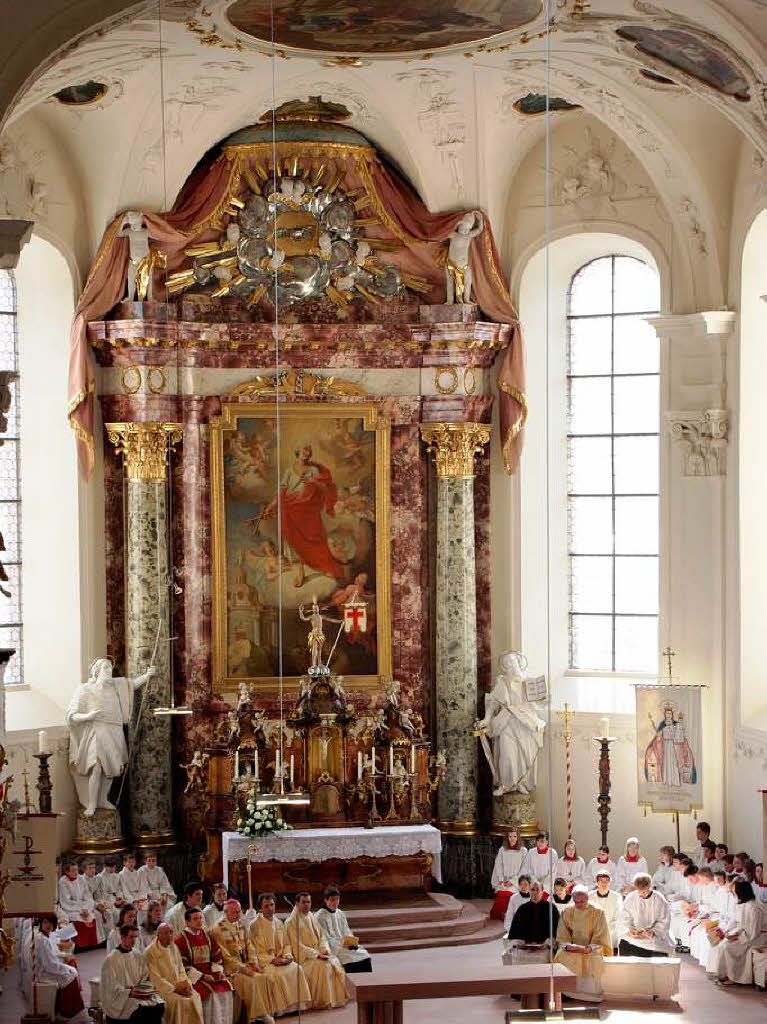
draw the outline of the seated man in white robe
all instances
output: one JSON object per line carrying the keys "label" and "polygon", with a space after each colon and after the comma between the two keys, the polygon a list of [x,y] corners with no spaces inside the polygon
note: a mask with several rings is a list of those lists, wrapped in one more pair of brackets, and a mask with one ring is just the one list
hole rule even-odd
{"label": "seated man in white robe", "polygon": [[336,957],[332,955],[323,931],[311,912],[311,895],[307,892],[299,892],[296,897],[295,907],[287,922],[287,932],[291,945],[293,956],[304,972],[310,990],[313,1009],[323,1009],[345,1005],[347,998],[345,974],[342,966]]}
{"label": "seated man in white robe", "polygon": [[[57,989],[55,1007],[57,1018],[88,1020],[84,1008],[78,972],[75,966],[64,962],[58,954],[52,937],[56,926],[56,916],[45,916],[32,933],[35,945],[35,979],[38,984],[55,985]],[[22,987],[31,1012],[33,1007],[31,957],[31,936],[27,933],[18,951],[22,978]]]}
{"label": "seated man in white robe", "polygon": [[530,887],[530,900],[519,907],[514,915],[505,945],[510,951],[513,964],[537,963],[549,963],[549,951],[555,943],[559,920],[559,912],[556,906],[543,899],[543,889],[540,881],[532,880]]}
{"label": "seated man in white robe", "polygon": [[508,934],[512,922],[515,914],[521,905],[529,901],[530,897],[530,888],[531,880],[529,875],[525,874],[521,874],[518,878],[518,890],[511,898],[509,902],[504,920],[504,934]]}
{"label": "seated man in white robe", "polygon": [[182,900],[172,906],[166,913],[164,919],[174,929],[174,934],[179,935],[186,928],[185,914],[187,909],[202,909],[203,894],[204,890],[202,884],[198,882],[190,882],[185,885]]}
{"label": "seated man in white robe", "polygon": [[597,871],[596,880],[596,888],[589,893],[589,901],[592,905],[602,910],[605,915],[610,932],[613,951],[617,949],[621,936],[620,928],[623,899],[618,892],[610,888],[611,880],[609,871]]}
{"label": "seated man in white robe", "polygon": [[148,893],[144,879],[136,869],[137,859],[134,852],[126,852],[123,859],[123,866],[118,875],[122,895],[126,902],[131,902],[136,908],[139,915],[139,922],[143,921],[148,901]]}
{"label": "seated man in white robe", "polygon": [[623,936],[620,941],[619,952],[620,956],[658,957],[667,957],[671,949],[671,941],[669,935],[670,914],[669,905],[665,897],[652,889],[651,877],[644,871],[634,876],[634,891],[629,893],[624,900],[621,918],[621,928]]}
{"label": "seated man in white robe", "polygon": [[211,892],[211,902],[203,908],[203,917],[205,926],[208,931],[212,931],[213,927],[224,917],[224,905],[227,898],[227,888],[221,881],[213,884]]}
{"label": "seated man in white robe", "polygon": [[104,858],[104,865],[102,869],[96,876],[98,901],[104,904],[107,908],[107,915],[108,921],[107,932],[111,931],[117,924],[120,909],[124,904],[124,900],[117,871],[117,857],[110,855]]}
{"label": "seated man in white robe", "polygon": [[308,1008],[311,1000],[310,991],[303,971],[294,960],[285,925],[276,915],[276,900],[274,892],[260,893],[257,900],[258,914],[249,927],[249,937],[254,947],[259,965],[267,974],[272,984],[272,997],[275,1016]]}
{"label": "seated man in white robe", "polygon": [[137,872],[142,885],[146,890],[149,900],[159,902],[164,914],[169,907],[176,903],[176,895],[164,869],[158,864],[156,851],[147,851],[144,855],[144,862]]}
{"label": "seated man in white robe", "polygon": [[189,980],[178,949],[175,944],[173,930],[169,924],[163,922],[158,926],[155,938],[145,951],[146,959],[150,982],[166,1003],[164,1024],[203,1024],[203,1013],[201,999]]}
{"label": "seated man in white robe", "polygon": [[120,943],[115,950],[108,954],[101,967],[100,996],[107,1024],[129,1021],[133,1024],[161,1024],[165,1007],[164,1003],[151,984],[144,954],[134,948],[138,933],[136,925],[122,925]]}
{"label": "seated man in white robe", "polygon": [[319,910],[315,916],[325,934],[332,954],[337,957],[347,974],[372,972],[372,962],[369,952],[360,945],[359,940],[353,933],[344,914],[340,909],[340,890],[334,886],[328,886],[325,890],[323,896],[324,907]]}
{"label": "seated man in white robe", "polygon": [[696,835],[699,845],[692,855],[693,862],[697,867],[701,867],[709,862],[706,853],[706,846],[710,841],[711,828],[708,822],[703,821],[699,821],[696,826]]}
{"label": "seated man in white robe", "polygon": [[753,949],[761,946],[767,939],[767,919],[759,903],[755,898],[751,884],[742,878],[734,882],[734,891],[739,907],[739,918],[737,928],[727,933],[721,945],[718,967],[718,984],[723,985],[737,984],[748,985],[753,984],[753,966],[751,953]]}
{"label": "seated man in white robe", "polygon": [[75,947],[77,951],[93,948],[106,940],[106,931],[103,921],[96,913],[93,899],[86,878],[79,874],[77,863],[73,861],[67,864],[65,870],[58,883],[58,897],[59,917],[73,924],[77,932]]}
{"label": "seated man in white robe", "polygon": [[597,1002],[602,1000],[601,980],[604,956],[612,956],[612,941],[608,925],[603,911],[589,903],[588,891],[584,885],[575,885],[572,894],[572,903],[565,908],[560,915],[557,932],[558,951],[554,960],[575,973],[578,980],[574,997]]}
{"label": "seated man in white robe", "polygon": [[110,911],[109,903],[104,897],[102,892],[101,881],[96,872],[96,861],[92,858],[87,858],[82,863],[82,874],[88,886],[94,904],[95,918],[101,918],[105,936],[116,922],[117,915],[115,911]]}

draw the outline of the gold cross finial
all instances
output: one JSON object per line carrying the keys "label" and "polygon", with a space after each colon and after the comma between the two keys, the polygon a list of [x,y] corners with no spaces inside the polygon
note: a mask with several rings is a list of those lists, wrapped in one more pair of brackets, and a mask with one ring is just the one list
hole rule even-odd
{"label": "gold cross finial", "polygon": [[672,677],[672,659],[678,653],[672,649],[669,644],[662,650],[662,656],[667,660],[667,675],[670,680]]}

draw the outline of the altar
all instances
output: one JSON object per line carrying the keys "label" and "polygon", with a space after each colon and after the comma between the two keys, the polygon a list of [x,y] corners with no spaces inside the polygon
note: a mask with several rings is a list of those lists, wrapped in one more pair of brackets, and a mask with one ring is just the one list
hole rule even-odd
{"label": "altar", "polygon": [[[236,832],[226,831],[222,836],[223,881],[227,886],[231,881],[244,897],[242,874],[250,860],[253,892],[269,888],[264,881],[276,875],[281,883],[274,888],[294,890],[301,874],[302,884],[311,889],[343,880],[345,889],[361,890],[387,888],[417,888],[419,876],[427,885],[429,876],[441,883],[441,833],[432,825],[414,825],[371,828],[313,828],[285,831],[253,840]],[[414,885],[401,884],[410,878],[416,881]],[[236,866],[230,878],[230,864]],[[390,884],[396,878],[400,884]]]}

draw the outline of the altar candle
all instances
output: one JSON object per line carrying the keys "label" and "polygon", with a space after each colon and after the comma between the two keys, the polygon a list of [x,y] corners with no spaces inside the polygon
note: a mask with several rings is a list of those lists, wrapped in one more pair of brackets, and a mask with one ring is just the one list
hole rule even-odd
{"label": "altar candle", "polygon": [[43,754],[48,753],[48,747],[47,730],[40,730],[38,734],[38,753]]}
{"label": "altar candle", "polygon": [[371,749],[371,753],[372,775],[375,776],[376,774],[376,755],[375,746]]}
{"label": "altar candle", "polygon": [[239,750],[236,750],[235,752],[234,771],[235,777],[239,777]]}
{"label": "altar candle", "polygon": [[389,752],[390,756],[389,760],[390,764],[390,775],[394,775],[394,759],[393,746],[390,744]]}
{"label": "altar candle", "polygon": [[601,728],[600,736],[604,738],[609,736],[609,716],[605,716],[600,719],[600,730]]}
{"label": "altar candle", "polygon": [[362,751],[358,751],[357,768],[358,766],[358,781],[362,779],[363,769]]}
{"label": "altar candle", "polygon": [[258,749],[254,747],[254,775],[258,781],[259,775],[259,760]]}
{"label": "altar candle", "polygon": [[294,756],[291,752],[290,759],[290,782],[291,792],[294,788]]}
{"label": "altar candle", "polygon": [[415,775],[416,771],[416,747],[411,745],[411,763],[410,770],[412,775]]}

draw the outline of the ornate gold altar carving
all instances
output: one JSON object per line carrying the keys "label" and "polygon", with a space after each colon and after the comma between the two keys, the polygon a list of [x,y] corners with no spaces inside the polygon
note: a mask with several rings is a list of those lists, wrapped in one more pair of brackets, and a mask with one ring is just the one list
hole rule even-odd
{"label": "ornate gold altar carving", "polygon": [[287,370],[276,374],[256,376],[253,380],[238,385],[232,393],[240,397],[273,397],[281,395],[320,397],[337,396],[347,396],[362,397],[368,394],[360,385],[354,382],[333,376],[325,376],[300,370]]}
{"label": "ornate gold altar carving", "polygon": [[475,455],[483,451],[490,438],[490,427],[484,424],[469,422],[455,423],[426,423],[421,425],[421,435],[429,451],[433,454],[438,478],[472,478],[475,474]]}
{"label": "ornate gold altar carving", "polygon": [[[278,647],[278,617],[270,602],[268,583],[250,583],[247,568],[236,560],[233,544],[227,534],[227,509],[238,499],[225,496],[224,445],[233,443],[249,419],[262,425],[251,429],[245,445],[259,447],[260,433],[276,420],[275,403],[224,403],[221,416],[211,420],[211,505],[213,576],[212,611],[212,647],[213,689],[226,696],[236,693],[242,681],[259,689],[275,689],[281,678],[276,674],[248,672],[248,665],[259,660],[271,664],[271,652]],[[375,481],[369,497],[350,489],[349,499],[367,506],[356,514],[375,526],[370,544],[375,572],[375,654],[368,659],[376,670],[364,673],[346,672],[345,677],[354,690],[378,689],[382,678],[391,677],[390,468],[390,423],[373,403],[305,403],[279,406],[281,431],[294,434],[293,444],[307,446],[298,435],[316,444],[322,462],[348,466],[357,456],[353,436],[344,434],[340,425],[360,425],[363,435],[371,431],[375,465],[370,467]],[[278,572],[275,539],[259,532],[270,519],[265,508],[248,522],[252,535],[247,547],[270,545],[274,550],[260,552],[258,558],[264,562],[264,572]],[[318,582],[326,587],[323,574],[310,569],[314,574],[297,582],[295,562],[281,587],[297,599],[309,600]],[[283,465],[261,467],[264,479],[271,479],[269,497],[274,497],[276,486],[297,457],[291,443],[283,445]],[[282,609],[283,640],[299,619],[297,611]],[[305,664],[296,671],[284,670],[283,684],[295,691]],[[348,563],[352,572],[369,573],[352,560]],[[337,593],[353,581],[337,579]],[[328,431],[337,430],[338,440],[320,437]],[[240,649],[247,641],[251,652],[240,657]],[[326,601],[332,596],[329,592],[316,594],[319,600]],[[305,650],[305,641],[294,638],[297,649]],[[261,504],[267,495],[265,485],[259,491]],[[240,659],[234,672],[230,671],[234,656]],[[258,641],[250,640],[258,628]],[[239,632],[235,620],[243,619]]]}
{"label": "ornate gold altar carving", "polygon": [[183,433],[182,423],[164,422],[130,422],[128,423],[106,423],[105,427],[109,440],[124,457],[128,481],[164,481],[166,477],[168,452],[181,440]]}
{"label": "ornate gold altar carving", "polygon": [[141,387],[142,378],[140,366],[131,365],[123,368],[121,375],[121,382],[124,393],[130,395],[137,394]]}
{"label": "ornate gold altar carving", "polygon": [[457,390],[459,381],[458,372],[455,367],[439,367],[435,369],[435,388],[441,394],[452,394]]}

